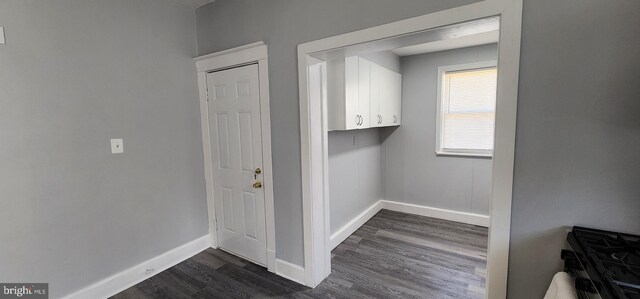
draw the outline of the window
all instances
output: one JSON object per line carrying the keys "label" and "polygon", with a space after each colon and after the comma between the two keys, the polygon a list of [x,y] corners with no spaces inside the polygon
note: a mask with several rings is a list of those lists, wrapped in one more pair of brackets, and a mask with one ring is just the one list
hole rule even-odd
{"label": "window", "polygon": [[439,68],[437,120],[437,144],[436,153],[446,155],[479,156],[491,157],[493,152],[497,80],[497,70],[495,61],[442,67]]}

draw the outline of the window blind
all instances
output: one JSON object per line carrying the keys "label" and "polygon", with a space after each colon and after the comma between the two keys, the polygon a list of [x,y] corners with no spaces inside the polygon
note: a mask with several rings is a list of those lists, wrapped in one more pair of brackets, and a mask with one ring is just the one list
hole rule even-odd
{"label": "window blind", "polygon": [[442,97],[443,113],[441,120],[442,136],[442,150],[488,154],[493,151],[497,79],[497,71],[496,67],[445,72]]}

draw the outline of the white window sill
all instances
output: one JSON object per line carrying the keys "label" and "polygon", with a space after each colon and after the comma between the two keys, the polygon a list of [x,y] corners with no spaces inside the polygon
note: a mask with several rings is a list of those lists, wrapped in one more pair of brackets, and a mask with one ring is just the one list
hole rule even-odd
{"label": "white window sill", "polygon": [[472,153],[453,152],[443,151],[436,151],[436,156],[443,156],[460,157],[477,158],[488,159],[492,159],[492,154]]}

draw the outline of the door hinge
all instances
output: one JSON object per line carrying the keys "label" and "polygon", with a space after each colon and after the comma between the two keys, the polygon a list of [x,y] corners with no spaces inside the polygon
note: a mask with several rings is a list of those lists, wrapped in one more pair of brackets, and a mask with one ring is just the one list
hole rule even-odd
{"label": "door hinge", "polygon": [[206,96],[206,102],[209,102],[209,97],[208,86],[205,90]]}

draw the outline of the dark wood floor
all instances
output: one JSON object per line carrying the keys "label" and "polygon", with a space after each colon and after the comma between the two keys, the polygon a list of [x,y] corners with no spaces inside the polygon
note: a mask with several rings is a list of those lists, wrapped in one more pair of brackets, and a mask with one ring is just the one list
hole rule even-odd
{"label": "dark wood floor", "polygon": [[112,298],[238,298],[251,297],[312,298],[484,298],[486,262],[487,228],[385,210],[382,210],[332,252],[332,274],[313,290],[282,278],[261,267],[219,250],[209,249],[118,294]]}

